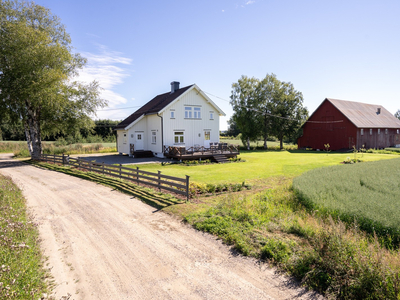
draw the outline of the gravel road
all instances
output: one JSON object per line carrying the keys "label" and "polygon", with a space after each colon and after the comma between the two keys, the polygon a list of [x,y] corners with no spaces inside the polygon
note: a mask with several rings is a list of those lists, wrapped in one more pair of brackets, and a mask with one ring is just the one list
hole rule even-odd
{"label": "gravel road", "polygon": [[57,285],[54,294],[57,300],[71,293],[71,299],[324,299],[297,286],[290,278],[276,274],[275,270],[255,260],[237,255],[213,236],[195,230],[176,219],[147,205],[132,197],[97,184],[63,174],[31,166],[11,159],[11,155],[0,155],[0,173],[10,177],[23,190],[28,206],[39,226],[44,254],[49,257],[49,267]]}

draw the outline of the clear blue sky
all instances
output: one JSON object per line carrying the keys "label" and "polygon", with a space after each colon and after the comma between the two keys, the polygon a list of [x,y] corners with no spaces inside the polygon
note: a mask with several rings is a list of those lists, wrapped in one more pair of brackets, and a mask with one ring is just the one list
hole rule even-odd
{"label": "clear blue sky", "polygon": [[[141,106],[158,94],[170,91],[170,81],[179,81],[182,87],[195,83],[204,91],[216,96],[208,96],[220,106],[227,116],[221,119],[221,129],[227,129],[226,121],[233,114],[229,102],[232,83],[237,82],[241,75],[262,78],[273,72],[279,80],[292,82],[296,90],[303,93],[305,103],[311,114],[326,97],[382,105],[393,114],[400,108],[399,96],[400,66],[400,1],[337,0],[333,1],[309,0],[191,0],[149,1],[126,0],[37,0],[37,4],[45,6],[61,19],[71,36],[74,49],[88,59],[88,64],[81,74],[82,80],[98,80],[104,89],[103,97],[109,101],[109,109]],[[123,119],[137,108],[99,111],[98,118]]]}

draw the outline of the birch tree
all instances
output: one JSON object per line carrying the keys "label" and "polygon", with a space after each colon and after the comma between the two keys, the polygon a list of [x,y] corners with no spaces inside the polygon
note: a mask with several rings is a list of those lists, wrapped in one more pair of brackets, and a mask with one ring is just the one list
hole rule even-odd
{"label": "birch tree", "polygon": [[2,115],[7,115],[11,122],[22,121],[29,150],[32,157],[38,157],[42,152],[42,135],[53,134],[70,130],[78,126],[85,127],[94,124],[88,116],[95,113],[97,108],[105,106],[106,102],[99,98],[99,85],[95,82],[86,85],[73,80],[86,62],[84,58],[72,52],[71,40],[62,23],[47,9],[32,2],[0,1],[0,110]]}

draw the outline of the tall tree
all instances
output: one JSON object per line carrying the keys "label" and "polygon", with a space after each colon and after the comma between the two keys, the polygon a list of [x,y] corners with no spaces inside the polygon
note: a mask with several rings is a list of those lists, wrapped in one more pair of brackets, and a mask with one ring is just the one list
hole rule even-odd
{"label": "tall tree", "polygon": [[51,14],[49,10],[32,2],[21,2],[6,0],[0,2],[0,110],[3,115],[7,115],[12,122],[17,123],[22,121],[29,150],[32,157],[36,157],[42,153],[41,136],[74,130],[80,127],[89,127],[94,125],[88,115],[95,114],[97,108],[105,106],[106,102],[98,98],[99,92],[98,83],[94,82],[87,85],[74,81],[73,78],[78,74],[78,70],[84,66],[86,60],[78,54],[73,54],[70,37],[57,17]]}
{"label": "tall tree", "polygon": [[234,112],[232,119],[234,121],[241,132],[243,144],[250,150],[250,141],[255,141],[259,135],[260,129],[258,125],[258,120],[255,116],[255,112],[257,108],[257,101],[256,88],[259,84],[259,80],[254,78],[250,78],[246,76],[242,76],[237,83],[232,84],[231,100],[230,102],[233,108]]}
{"label": "tall tree", "polygon": [[264,142],[264,149],[267,149],[267,138],[271,135],[272,131],[273,120],[272,115],[274,108],[274,99],[279,91],[280,86],[281,82],[277,79],[275,74],[267,74],[265,78],[260,81],[256,89],[257,99],[257,110],[256,114],[259,119],[259,125],[261,128],[261,134],[263,138]]}
{"label": "tall tree", "polygon": [[272,124],[272,132],[280,140],[280,149],[283,149],[283,138],[289,138],[298,131],[298,129],[306,119],[308,116],[308,110],[303,105],[303,96],[301,92],[295,90],[293,84],[289,82],[280,82],[279,88],[275,90],[273,98],[272,113],[274,117]]}

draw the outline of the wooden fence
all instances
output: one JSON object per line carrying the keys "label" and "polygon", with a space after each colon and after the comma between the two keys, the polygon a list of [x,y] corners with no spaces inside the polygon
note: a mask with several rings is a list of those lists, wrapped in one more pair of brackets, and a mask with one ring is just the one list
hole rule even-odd
{"label": "wooden fence", "polygon": [[132,181],[140,184],[140,183],[154,187],[161,191],[161,189],[180,194],[185,195],[188,201],[189,199],[189,176],[186,175],[186,178],[180,178],[161,174],[161,170],[156,173],[140,170],[138,166],[136,169],[125,167],[121,165],[113,165],[102,163],[98,163],[78,158],[73,158],[63,154],[62,156],[42,154],[37,160],[71,166],[76,168],[85,169],[89,171],[103,174],[109,176],[115,177]]}

